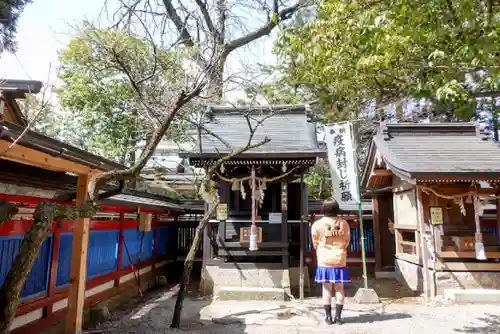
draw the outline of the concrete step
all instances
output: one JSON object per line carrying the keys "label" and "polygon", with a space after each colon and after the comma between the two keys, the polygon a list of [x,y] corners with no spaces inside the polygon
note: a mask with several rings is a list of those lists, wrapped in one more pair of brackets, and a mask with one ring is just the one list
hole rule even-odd
{"label": "concrete step", "polygon": [[394,270],[390,271],[387,271],[383,270],[381,271],[376,271],[375,274],[376,279],[396,279],[396,274]]}
{"label": "concrete step", "polygon": [[239,300],[270,300],[283,301],[287,300],[287,295],[284,288],[274,288],[252,287],[241,287],[223,286],[219,286],[216,292],[215,298],[222,301]]}
{"label": "concrete step", "polygon": [[500,290],[496,289],[445,289],[443,294],[445,298],[457,304],[500,304]]}

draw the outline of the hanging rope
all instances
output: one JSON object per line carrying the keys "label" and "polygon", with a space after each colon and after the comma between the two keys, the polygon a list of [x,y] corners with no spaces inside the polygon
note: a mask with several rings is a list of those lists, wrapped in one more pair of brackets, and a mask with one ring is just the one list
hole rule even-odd
{"label": "hanging rope", "polygon": [[[255,179],[261,182],[268,183],[274,182],[279,180],[291,174],[300,167],[296,167],[285,173],[278,176],[272,178],[260,177],[255,177]],[[241,178],[226,178],[221,175],[217,172],[214,173],[222,180],[226,182],[232,183],[237,182],[242,182],[247,180],[251,180],[252,176],[249,176]]]}

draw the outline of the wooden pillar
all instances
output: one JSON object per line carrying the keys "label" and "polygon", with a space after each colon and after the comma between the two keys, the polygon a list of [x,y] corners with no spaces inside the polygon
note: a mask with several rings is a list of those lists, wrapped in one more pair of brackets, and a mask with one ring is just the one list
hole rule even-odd
{"label": "wooden pillar", "polygon": [[[68,303],[66,321],[66,333],[82,333],[83,315],[85,294],[87,263],[87,258],[89,235],[90,218],[82,218],[75,221],[73,225],[73,239],[71,265],[71,271],[68,298]],[[88,175],[80,175],[78,178],[76,205],[83,205],[87,199],[87,194],[89,178]]]}
{"label": "wooden pillar", "polygon": [[125,219],[124,212],[120,212],[120,228],[119,237],[118,252],[117,265],[116,269],[115,284],[114,282],[115,287],[118,287],[120,283],[120,272],[123,259],[123,251],[124,235]]}
{"label": "wooden pillar", "polygon": [[[379,272],[382,268],[382,255],[381,240],[381,236],[379,210],[379,198],[377,195],[373,195],[372,199],[373,221],[374,238],[375,248],[375,270]],[[397,250],[397,243],[396,248]]]}
{"label": "wooden pillar", "polygon": [[[498,198],[496,200],[496,209],[497,227],[497,239],[500,245],[500,198]],[[497,198],[498,197],[500,194],[497,189],[496,196],[497,194]]]}
{"label": "wooden pillar", "polygon": [[308,201],[307,203],[308,197],[307,186],[304,182],[303,170],[301,173],[301,192],[300,196],[301,200],[301,206],[300,215],[301,213],[300,222],[300,266],[299,271],[300,269],[299,276],[299,289],[300,301],[303,302],[304,300],[304,261],[305,239],[305,231],[307,226],[308,206]]}
{"label": "wooden pillar", "polygon": [[[288,184],[286,180],[281,183],[281,211],[282,215],[281,234],[281,242],[288,245],[288,214],[287,216],[288,208]],[[289,256],[290,255],[286,254],[282,256],[282,264],[285,269],[289,267]],[[287,246],[284,250],[288,250]]]}
{"label": "wooden pillar", "polygon": [[[57,276],[58,264],[59,251],[60,243],[60,237],[59,222],[57,222],[52,225],[54,226],[53,231],[53,244],[52,248],[53,250],[51,259],[50,272],[49,280],[48,295],[49,297],[55,294]],[[50,311],[53,308],[49,307]]]}
{"label": "wooden pillar", "polygon": [[428,263],[429,257],[428,251],[426,245],[424,231],[425,233],[425,221],[424,210],[422,202],[422,192],[418,187],[416,193],[418,216],[418,227],[420,238],[420,243],[422,259],[423,264],[422,271],[423,280],[424,280],[423,284],[424,296],[426,297],[430,297],[431,291],[431,286]]}

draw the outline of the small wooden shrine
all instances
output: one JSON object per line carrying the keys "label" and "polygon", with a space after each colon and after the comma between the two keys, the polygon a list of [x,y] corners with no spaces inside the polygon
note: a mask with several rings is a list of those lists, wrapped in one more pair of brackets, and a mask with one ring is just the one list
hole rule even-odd
{"label": "small wooden shrine", "polygon": [[[441,294],[446,288],[500,288],[500,250],[499,233],[500,219],[493,230],[482,225],[480,218],[486,205],[492,202],[496,203],[498,213],[498,197],[500,193],[500,163],[499,146],[473,123],[398,123],[394,124],[382,124],[372,141],[361,183],[363,188],[372,195],[375,234],[376,262],[378,267],[394,264],[397,278],[416,291],[423,291],[430,295]],[[395,241],[391,244],[391,233]]]}
{"label": "small wooden shrine", "polygon": [[[270,142],[234,157],[222,165],[216,176],[216,187],[221,202],[217,219],[213,219],[205,234],[203,249],[203,276],[206,292],[212,292],[220,298],[232,299],[259,298],[284,299],[290,294],[290,286],[298,285],[298,270],[292,269],[298,266],[300,258],[300,247],[305,245],[305,231],[308,227],[307,214],[307,191],[305,183],[301,182],[302,177],[319,157],[325,156],[325,151],[319,148],[314,124],[309,121],[305,105],[246,108],[241,108],[214,106],[208,107],[206,129],[228,143],[236,150],[246,146],[250,138],[250,127],[259,123],[251,142],[258,143],[267,136]],[[217,159],[229,153],[230,149],[212,135],[202,136],[201,153],[197,144],[198,151],[183,154],[193,166],[200,167],[212,164]],[[250,243],[252,227],[256,233],[257,245]]]}

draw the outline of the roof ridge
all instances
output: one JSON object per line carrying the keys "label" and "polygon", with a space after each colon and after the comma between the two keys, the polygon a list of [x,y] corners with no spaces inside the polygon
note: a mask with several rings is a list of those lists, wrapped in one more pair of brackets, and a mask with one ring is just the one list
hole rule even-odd
{"label": "roof ridge", "polygon": [[242,115],[243,112],[261,112],[266,113],[271,112],[275,112],[278,114],[306,114],[310,109],[308,105],[304,104],[295,104],[293,105],[261,105],[252,106],[244,105],[207,105],[207,110],[214,114],[227,114]]}

